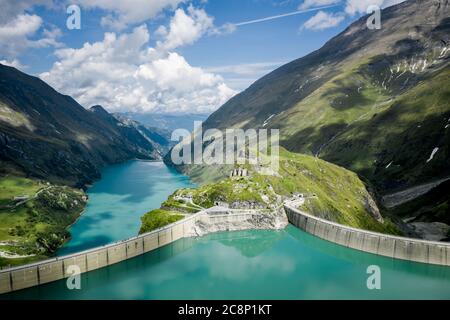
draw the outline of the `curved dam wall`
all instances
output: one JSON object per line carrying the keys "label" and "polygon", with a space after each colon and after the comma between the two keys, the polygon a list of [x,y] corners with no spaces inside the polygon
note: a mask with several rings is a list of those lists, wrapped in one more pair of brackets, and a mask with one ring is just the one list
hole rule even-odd
{"label": "curved dam wall", "polygon": [[173,224],[157,230],[126,240],[101,247],[66,256],[56,258],[18,267],[2,270],[0,270],[0,294],[11,292],[60,280],[74,275],[68,273],[69,267],[77,265],[80,269],[81,273],[85,273],[109,266],[135,257],[152,251],[186,237],[194,237],[199,236],[198,230],[198,225],[211,224],[229,224],[233,223],[237,224],[246,222],[250,219],[254,219],[258,214],[254,212],[242,210],[232,214],[227,210],[221,211],[214,208],[214,214],[208,214],[208,210],[202,211]]}
{"label": "curved dam wall", "polygon": [[397,259],[437,265],[450,266],[450,243],[434,242],[401,237],[397,237],[348,227],[309,215],[286,204],[284,207],[290,223],[303,230],[313,235],[325,240],[350,248],[370,253]]}

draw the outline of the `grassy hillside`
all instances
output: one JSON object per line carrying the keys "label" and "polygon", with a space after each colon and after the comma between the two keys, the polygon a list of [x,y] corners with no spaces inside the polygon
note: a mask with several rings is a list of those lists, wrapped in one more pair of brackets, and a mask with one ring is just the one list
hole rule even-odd
{"label": "grassy hillside", "polygon": [[[274,128],[284,122],[283,143],[290,149],[300,152],[312,152],[329,161],[346,167],[366,178],[383,193],[399,188],[427,182],[436,178],[450,175],[449,139],[450,107],[448,103],[450,96],[450,68],[443,68],[396,97],[388,97],[388,92],[380,87],[376,88],[370,84],[364,85],[362,81],[357,82],[352,74],[339,76],[340,82],[336,79],[307,99],[301,102],[274,123]],[[362,89],[358,95],[332,93],[334,83],[339,83],[343,92],[345,92],[345,83],[360,83]],[[305,109],[318,111],[319,117],[300,112]],[[435,148],[440,148],[431,162],[426,162]],[[343,111],[333,108],[334,103],[342,105]],[[358,92],[354,88],[347,92]],[[311,122],[306,122],[305,118],[309,118]]]}
{"label": "grassy hillside", "polygon": [[[262,78],[246,90],[233,98],[212,115],[204,124],[204,130],[212,128],[281,129],[281,145],[292,152],[313,155],[356,172],[374,191],[379,200],[385,195],[450,176],[449,134],[450,125],[450,3],[446,0],[410,0],[382,10],[383,26],[381,30],[369,30],[366,26],[366,17],[361,18],[318,50],[304,57],[285,65]],[[209,176],[201,173],[204,168],[188,166],[180,170],[200,178]],[[410,215],[420,214],[417,210]]]}
{"label": "grassy hillside", "polygon": [[[0,178],[0,266],[17,265],[47,258],[53,254],[70,236],[67,229],[80,215],[85,206],[87,200],[83,191],[66,187],[58,186],[22,177],[12,176],[5,176]],[[23,197],[22,200],[14,200],[15,197]]]}
{"label": "grassy hillside", "polygon": [[[316,216],[357,228],[387,233],[400,234],[395,226],[387,218],[382,224],[375,219],[377,209],[364,184],[355,173],[314,157],[291,153],[282,149],[280,156],[280,170],[278,175],[260,175],[257,168],[246,166],[250,171],[250,177],[232,178],[224,178],[228,175],[223,175],[220,181],[204,185],[196,189],[183,189],[176,192],[162,207],[166,214],[171,215],[175,212],[179,214],[191,214],[200,209],[189,206],[193,211],[179,206],[186,206],[185,199],[191,199],[195,205],[207,208],[220,204],[226,203],[232,208],[254,208],[262,210],[272,210],[282,205],[283,201],[290,198],[297,193],[302,193],[308,196],[301,209]],[[143,223],[148,224],[148,220],[159,219],[158,214],[162,212],[158,210],[147,214],[143,217]],[[142,233],[152,230],[143,226]]]}

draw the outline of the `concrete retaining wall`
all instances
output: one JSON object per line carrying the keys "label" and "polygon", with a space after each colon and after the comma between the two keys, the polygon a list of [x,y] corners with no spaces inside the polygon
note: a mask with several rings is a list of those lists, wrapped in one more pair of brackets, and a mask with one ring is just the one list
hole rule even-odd
{"label": "concrete retaining wall", "polygon": [[285,204],[285,211],[288,217],[289,222],[307,232],[322,239],[350,248],[387,257],[405,260],[423,263],[450,266],[450,243],[434,242],[386,235],[348,227],[309,215]]}
{"label": "concrete retaining wall", "polygon": [[195,226],[197,222],[212,224],[217,223],[239,223],[257,215],[250,210],[248,211],[244,210],[240,211],[234,210],[234,214],[214,215],[209,215],[207,209],[178,222],[165,227],[140,236],[106,246],[67,256],[48,260],[32,264],[4,270],[0,270],[0,294],[15,291],[63,279],[72,275],[67,271],[70,266],[79,266],[81,273],[92,271],[118,263],[152,251],[186,237],[191,237],[196,236]]}
{"label": "concrete retaining wall", "polygon": [[201,217],[200,219],[204,222],[210,224],[223,224],[228,223],[232,224],[235,223],[239,223],[247,221],[259,216],[261,214],[255,213],[251,213],[241,212],[243,213],[224,214],[206,215]]}
{"label": "concrete retaining wall", "polygon": [[201,212],[183,220],[163,228],[134,238],[98,248],[67,256],[48,260],[32,264],[4,270],[0,270],[0,294],[15,291],[63,279],[71,276],[68,271],[69,266],[78,266],[82,273],[91,271],[112,265],[135,257],[154,250],[178,240],[192,235],[192,230],[196,222],[200,219],[204,219],[206,212]]}
{"label": "concrete retaining wall", "polygon": [[[92,271],[118,263],[152,251],[183,238],[195,236],[195,226],[197,222],[210,223],[233,223],[245,221],[253,216],[258,215],[243,211],[225,215],[219,214],[209,216],[205,210],[183,220],[163,228],[134,238],[98,248],[67,256],[48,260],[32,264],[0,271],[0,294],[23,289],[63,279],[70,276],[67,269],[71,266],[78,266],[82,273]],[[431,264],[450,266],[450,244],[397,237],[360,230],[344,226],[305,214],[285,204],[285,210],[289,220],[292,224],[309,233],[323,239],[351,248],[387,257]]]}

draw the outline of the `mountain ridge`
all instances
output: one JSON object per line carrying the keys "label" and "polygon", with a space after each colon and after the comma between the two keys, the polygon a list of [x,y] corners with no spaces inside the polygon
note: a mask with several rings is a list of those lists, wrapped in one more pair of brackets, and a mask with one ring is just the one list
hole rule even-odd
{"label": "mountain ridge", "polygon": [[[329,41],[322,48],[289,63],[261,78],[246,90],[231,99],[208,118],[203,125],[203,130],[236,128],[247,129],[280,129],[280,145],[292,152],[313,155],[357,173],[382,204],[381,197],[403,190],[449,177],[450,173],[450,61],[450,2],[446,0],[409,0],[382,10],[382,30],[369,30],[366,25],[367,16],[361,18]],[[206,169],[193,166],[177,166],[178,169],[195,177],[217,179],[221,174],[217,168]],[[450,217],[449,200],[441,197],[439,208],[429,208],[429,219],[441,221],[445,214]],[[410,212],[410,216],[424,215],[419,203],[431,204],[422,199]]]}
{"label": "mountain ridge", "polygon": [[81,187],[91,183],[100,177],[100,169],[104,166],[136,158],[147,159],[161,159],[161,156],[151,143],[135,129],[126,127],[101,107],[97,107],[90,111],[85,109],[72,98],[59,93],[40,79],[23,73],[12,67],[0,65],[0,160],[4,166],[15,169],[33,177],[67,185]]}
{"label": "mountain ridge", "polygon": [[[387,147],[392,148],[393,141],[377,141],[369,136],[367,140],[355,138],[369,126],[375,128],[384,125],[394,132],[394,124],[386,124],[390,119],[403,116],[410,116],[419,108],[423,109],[424,118],[434,116],[429,125],[418,116],[416,126],[435,126],[439,123],[438,116],[446,120],[450,119],[450,111],[444,103],[450,92],[440,84],[449,82],[450,24],[450,6],[448,0],[430,0],[420,1],[412,0],[382,10],[383,28],[379,31],[368,30],[365,26],[365,17],[358,20],[318,50],[283,66],[257,81],[247,90],[233,98],[208,118],[203,128],[268,128],[281,129],[281,145],[291,151],[319,156],[325,160],[341,165],[367,178],[382,193],[427,182],[436,176],[444,177],[450,174],[450,165],[446,159],[448,140],[442,141],[440,149],[434,160],[441,163],[431,172],[422,165],[415,169],[411,159],[404,167],[403,174],[388,174],[389,180],[377,180],[376,175],[392,162],[395,166],[397,161],[392,150],[382,150]],[[423,107],[411,103],[419,94],[423,97],[429,95],[435,96],[434,106],[426,106],[426,101],[421,101]],[[436,146],[430,141],[426,150],[419,152],[424,164]],[[414,139],[424,141],[437,140],[443,133],[434,133],[437,139],[427,139],[426,133],[418,133]],[[366,149],[367,158],[357,154],[363,144],[369,145],[373,150]],[[412,124],[405,122],[404,127],[411,130]],[[407,179],[406,174],[416,175],[414,179]],[[372,161],[377,161],[372,172]],[[442,130],[447,123],[441,123]],[[403,158],[400,163],[408,160]]]}

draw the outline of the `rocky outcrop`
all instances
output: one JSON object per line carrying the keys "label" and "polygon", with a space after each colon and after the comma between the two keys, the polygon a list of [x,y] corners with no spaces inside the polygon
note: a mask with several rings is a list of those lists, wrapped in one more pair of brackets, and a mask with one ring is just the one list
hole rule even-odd
{"label": "rocky outcrop", "polygon": [[365,201],[365,207],[368,212],[379,222],[384,224],[384,220],[376,203],[369,193],[368,194]]}
{"label": "rocky outcrop", "polygon": [[232,209],[251,210],[258,210],[265,209],[267,206],[255,200],[253,201],[237,201],[230,204],[232,205],[228,206]]}
{"label": "rocky outcrop", "polygon": [[286,228],[289,223],[283,208],[276,211],[268,212],[258,210],[240,211],[233,211],[227,214],[226,212],[216,214],[206,213],[196,222],[191,231],[191,236],[203,236],[211,233],[231,231],[256,230],[280,230]]}

